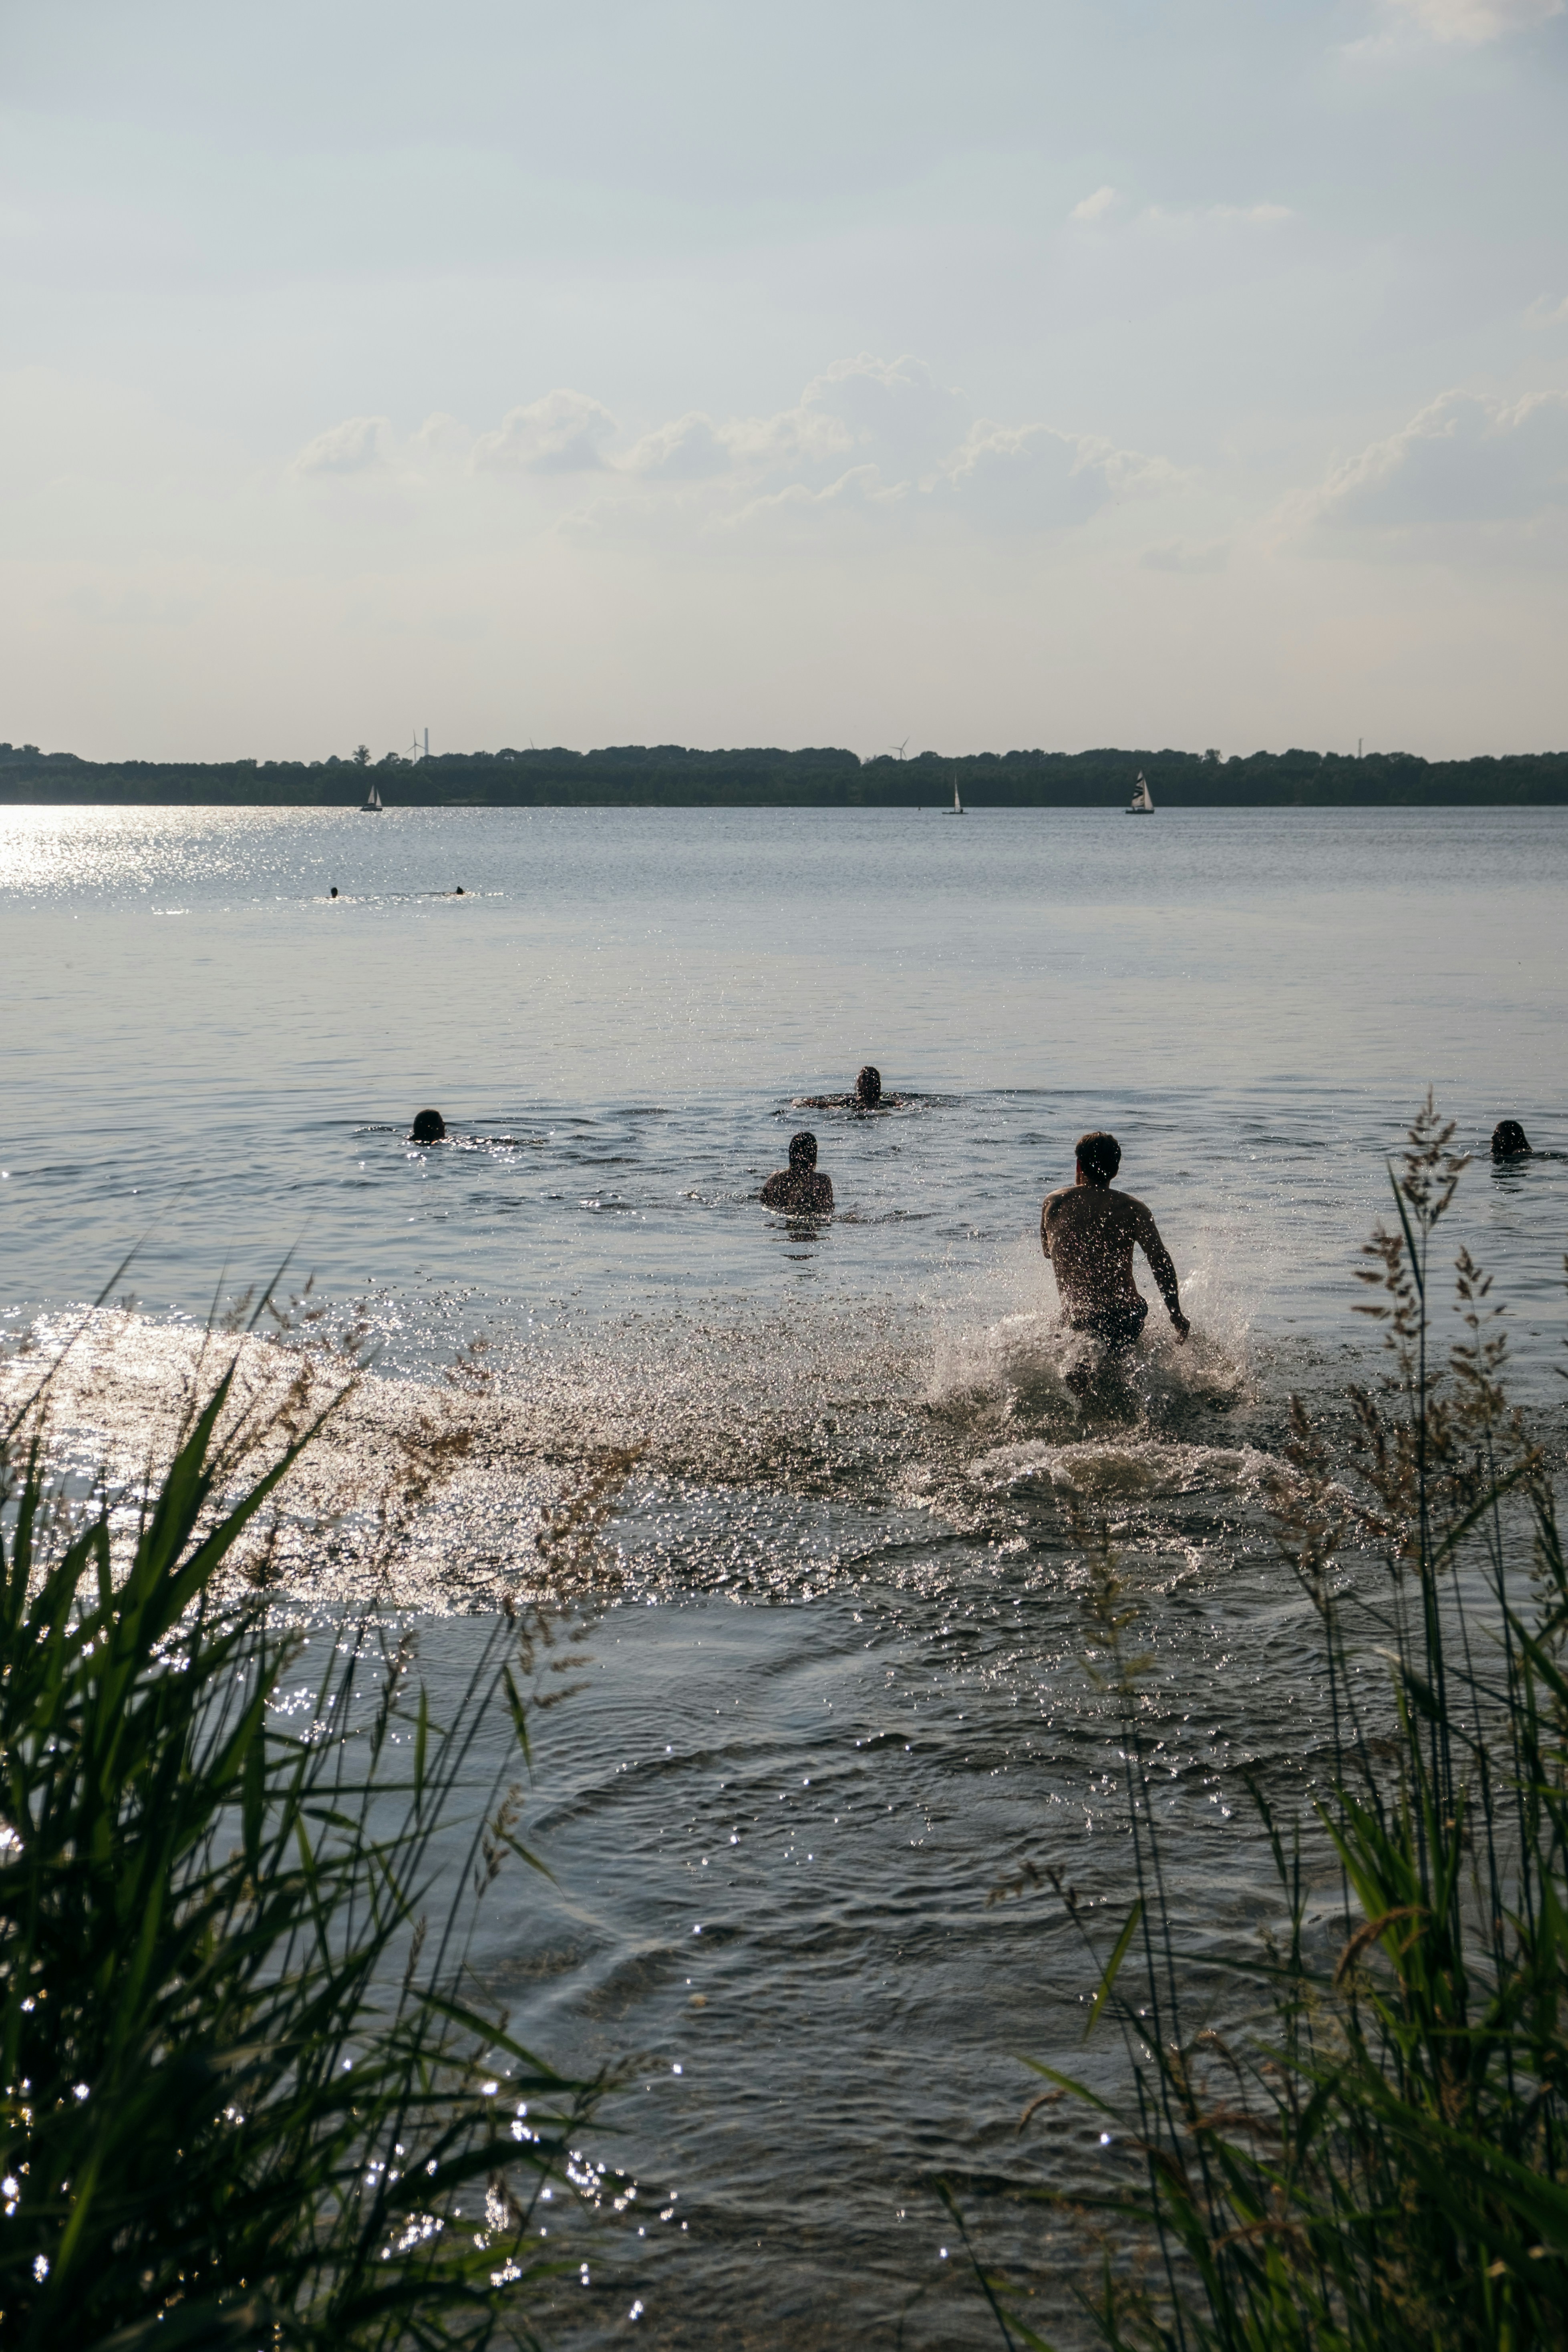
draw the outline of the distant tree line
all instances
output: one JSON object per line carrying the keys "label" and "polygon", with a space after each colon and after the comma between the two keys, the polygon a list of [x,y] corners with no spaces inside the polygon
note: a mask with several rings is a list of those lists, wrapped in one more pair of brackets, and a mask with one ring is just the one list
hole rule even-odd
{"label": "distant tree line", "polygon": [[1138,771],[1146,774],[1157,804],[1196,806],[1563,803],[1568,801],[1568,751],[1432,762],[1404,751],[1350,756],[1298,750],[1223,758],[1217,751],[1096,750],[1075,753],[1034,751],[867,760],[839,749],[696,751],[672,745],[610,747],[584,753],[560,748],[439,755],[410,761],[391,754],[373,764],[366,750],[318,761],[101,762],[0,743],[0,803],[349,806],[361,801],[373,777],[387,806],[691,805],[936,806],[950,803],[953,781],[971,806],[1113,806],[1126,801]]}

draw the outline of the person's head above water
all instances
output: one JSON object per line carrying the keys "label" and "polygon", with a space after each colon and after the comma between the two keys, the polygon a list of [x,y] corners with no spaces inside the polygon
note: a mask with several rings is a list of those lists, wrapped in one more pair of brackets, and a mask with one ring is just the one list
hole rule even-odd
{"label": "person's head above water", "polygon": [[439,1111],[432,1108],[419,1110],[413,1120],[410,1139],[422,1145],[446,1139],[447,1130],[445,1120]]}
{"label": "person's head above water", "polygon": [[1076,1146],[1077,1165],[1084,1181],[1100,1189],[1108,1187],[1118,1171],[1121,1156],[1119,1143],[1110,1132],[1096,1130],[1081,1135]]}
{"label": "person's head above water", "polygon": [[792,1171],[808,1171],[816,1166],[817,1155],[817,1141],[814,1133],[803,1130],[792,1137],[789,1146],[789,1164]]}
{"label": "person's head above water", "polygon": [[857,1076],[855,1092],[857,1104],[863,1108],[876,1108],[880,1101],[882,1087],[880,1073],[875,1066],[868,1065],[860,1069]]}
{"label": "person's head above water", "polygon": [[1490,1153],[1494,1161],[1532,1155],[1532,1149],[1520,1122],[1506,1118],[1497,1126],[1491,1138]]}

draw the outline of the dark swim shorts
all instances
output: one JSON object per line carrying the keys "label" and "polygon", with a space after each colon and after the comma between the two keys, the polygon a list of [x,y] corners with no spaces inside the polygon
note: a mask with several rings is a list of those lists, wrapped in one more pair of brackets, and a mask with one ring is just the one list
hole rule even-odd
{"label": "dark swim shorts", "polygon": [[1147,1302],[1141,1297],[1135,1303],[1087,1317],[1073,1318],[1069,1326],[1073,1330],[1093,1338],[1110,1349],[1118,1350],[1132,1348],[1141,1336],[1148,1311]]}

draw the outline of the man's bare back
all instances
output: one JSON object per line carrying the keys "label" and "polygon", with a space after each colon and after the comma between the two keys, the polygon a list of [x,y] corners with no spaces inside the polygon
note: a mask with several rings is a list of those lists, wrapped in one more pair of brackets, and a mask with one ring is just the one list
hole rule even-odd
{"label": "man's bare back", "polygon": [[1111,1138],[1096,1134],[1080,1139],[1077,1181],[1047,1196],[1041,1213],[1042,1249],[1053,1265],[1067,1318],[1074,1328],[1089,1331],[1117,1346],[1129,1345],[1138,1338],[1148,1308],[1133,1280],[1133,1250],[1142,1247],[1180,1339],[1185,1339],[1191,1327],[1181,1309],[1176,1273],[1148,1207],[1132,1196],[1110,1190],[1110,1176],[1120,1164],[1120,1150]]}
{"label": "man's bare back", "polygon": [[804,1130],[791,1139],[788,1167],[769,1176],[761,1191],[762,1204],[797,1214],[830,1215],[835,1205],[831,1179],[816,1168],[817,1145],[816,1136]]}
{"label": "man's bare back", "polygon": [[762,1188],[761,1198],[763,1205],[800,1214],[830,1215],[835,1205],[832,1181],[824,1172],[784,1170],[769,1176]]}

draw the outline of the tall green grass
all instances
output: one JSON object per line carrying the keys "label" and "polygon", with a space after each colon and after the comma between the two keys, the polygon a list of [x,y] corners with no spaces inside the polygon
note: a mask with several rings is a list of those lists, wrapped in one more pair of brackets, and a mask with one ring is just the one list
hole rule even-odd
{"label": "tall green grass", "polygon": [[[1181,1954],[1152,1798],[1155,1776],[1129,1603],[1102,1530],[1092,1547],[1091,1643],[1119,1716],[1133,1902],[1108,1951],[1059,1874],[1050,1874],[1094,1954],[1099,1980],[1089,2031],[1120,2025],[1127,2051],[1127,2099],[1108,2104],[1059,2069],[1037,2068],[1057,2090],[1103,2109],[1135,2164],[1121,2192],[1078,2197],[1155,2254],[1151,2274],[1110,2259],[1090,2313],[1108,2345],[1279,2352],[1386,2352],[1568,2344],[1568,1574],[1543,1462],[1505,1394],[1506,1348],[1489,1282],[1462,1246],[1453,1259],[1458,1335],[1444,1349],[1434,1335],[1442,1232],[1465,1164],[1428,1101],[1392,1175],[1394,1217],[1367,1245],[1365,1311],[1382,1323],[1389,1354],[1385,1383],[1351,1391],[1354,1440],[1345,1465],[1298,1402],[1272,1503],[1279,1539],[1315,1611],[1332,1736],[1314,1802],[1289,1820],[1257,1777],[1247,1786],[1281,1893],[1282,1933],[1258,1955],[1237,1957],[1220,1981]],[[1044,2344],[998,2279],[984,2282],[1009,2343]],[[1208,2002],[1253,2021],[1222,2036],[1193,2017],[1197,1985]],[[1327,1939],[1310,1922],[1326,1899],[1339,1925]]]}
{"label": "tall green grass", "polygon": [[[259,1426],[239,1408],[232,1360],[190,1406],[168,1465],[125,1531],[106,1503],[73,1508],[52,1476],[37,1410],[13,1418],[0,1450],[0,2345],[17,2347],[393,2347],[532,2341],[529,2316],[567,2257],[534,2219],[542,2190],[596,2204],[615,2185],[576,2150],[605,2084],[567,2079],[513,2037],[467,1968],[476,1915],[506,1862],[531,1864],[519,1830],[531,1682],[553,1628],[510,1607],[482,1643],[466,1696],[447,1723],[435,1720],[409,1641],[382,1642],[374,1615],[332,1635],[312,1680],[300,1635],[275,1630],[265,1528],[291,1468],[348,1391],[295,1381],[286,1405]],[[405,1496],[418,1498],[458,1440],[447,1429],[409,1459]],[[511,1753],[499,1778],[479,1771],[477,1743],[500,1711]]]}

